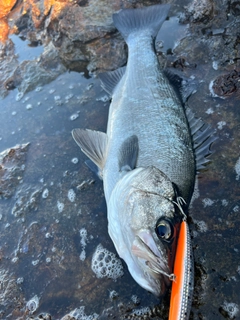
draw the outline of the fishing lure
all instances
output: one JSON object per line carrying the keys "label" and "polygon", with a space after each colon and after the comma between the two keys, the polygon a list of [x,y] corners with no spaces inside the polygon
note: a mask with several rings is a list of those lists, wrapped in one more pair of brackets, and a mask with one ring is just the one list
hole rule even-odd
{"label": "fishing lure", "polygon": [[[172,288],[170,304],[169,320],[188,320],[189,318],[192,300],[194,281],[194,271],[193,260],[190,235],[188,225],[186,221],[186,216],[184,213],[184,217],[180,227],[180,230],[177,248],[174,266],[174,273],[175,277],[172,283]],[[179,206],[179,202],[177,205]],[[182,207],[180,210],[182,211]]]}

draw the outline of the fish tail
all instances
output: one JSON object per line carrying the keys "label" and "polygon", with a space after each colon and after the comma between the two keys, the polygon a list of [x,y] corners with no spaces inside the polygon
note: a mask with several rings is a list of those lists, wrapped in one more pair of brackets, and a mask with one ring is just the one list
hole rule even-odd
{"label": "fish tail", "polygon": [[113,20],[115,27],[120,31],[126,42],[129,35],[134,32],[142,30],[149,30],[152,37],[155,38],[158,32],[166,18],[171,5],[165,4],[163,5],[156,5],[142,8],[132,9],[125,9],[121,10],[113,15]]}

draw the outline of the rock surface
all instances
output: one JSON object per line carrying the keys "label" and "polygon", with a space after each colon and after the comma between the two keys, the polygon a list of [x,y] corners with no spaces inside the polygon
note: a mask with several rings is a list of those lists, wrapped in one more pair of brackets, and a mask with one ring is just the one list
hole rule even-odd
{"label": "rock surface", "polygon": [[22,182],[23,176],[25,169],[25,165],[27,152],[29,145],[30,144],[18,145],[12,148],[6,150],[0,153],[0,197],[8,198],[12,196],[15,192],[18,184]]}
{"label": "rock surface", "polygon": [[[112,14],[120,9],[131,7],[133,3],[120,0],[113,1],[109,0],[94,0],[73,2],[65,1],[36,1],[32,0],[17,4],[15,9],[8,14],[9,22],[6,31],[11,25],[19,36],[33,44],[44,46],[44,52],[37,60],[31,61],[18,62],[18,58],[14,54],[14,46],[10,39],[0,45],[1,52],[0,67],[4,75],[0,82],[0,94],[3,98],[7,93],[7,91],[16,88],[23,93],[30,91],[35,87],[51,81],[61,74],[66,71],[65,65],[69,70],[79,70],[87,67],[90,72],[96,71],[113,70],[125,64],[127,57],[126,45],[118,34],[112,22]],[[149,4],[148,1],[141,1],[141,5]],[[152,4],[158,1],[151,1]]]}
{"label": "rock surface", "polygon": [[[112,20],[112,14],[122,8],[154,4],[154,2],[142,1],[126,2],[122,0],[111,1],[107,0],[93,0],[73,2],[63,1],[36,1],[32,0],[20,3],[8,14],[10,27],[24,39],[27,39],[30,43],[43,46],[44,51],[37,60],[19,62],[17,57],[14,53],[14,45],[10,39],[1,45],[0,58],[0,66],[3,76],[0,81],[0,95],[5,96],[9,90],[16,88],[23,93],[27,92],[38,86],[51,81],[68,69],[77,71],[86,68],[90,72],[101,72],[107,70],[113,70],[125,64],[127,60],[127,48],[122,38],[114,27]],[[181,40],[175,48],[171,60],[181,54],[193,66],[195,58],[208,59],[210,55],[216,66],[226,67],[239,59],[240,42],[239,37],[234,31],[239,28],[237,2],[231,2],[228,7],[225,0],[226,11],[222,10],[221,4],[212,0],[204,0],[203,2],[195,1],[188,4],[180,15],[180,21],[184,23],[190,23],[190,29],[195,36],[188,35]],[[163,63],[166,64],[166,56]]]}

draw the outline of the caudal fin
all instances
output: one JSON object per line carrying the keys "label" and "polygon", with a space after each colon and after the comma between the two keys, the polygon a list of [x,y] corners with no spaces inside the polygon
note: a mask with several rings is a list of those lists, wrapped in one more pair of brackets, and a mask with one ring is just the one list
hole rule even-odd
{"label": "caudal fin", "polygon": [[120,32],[126,41],[130,33],[140,30],[149,29],[153,38],[155,38],[158,32],[166,18],[171,5],[165,4],[163,5],[156,5],[142,8],[132,9],[125,9],[121,10],[113,15],[113,22],[116,27]]}

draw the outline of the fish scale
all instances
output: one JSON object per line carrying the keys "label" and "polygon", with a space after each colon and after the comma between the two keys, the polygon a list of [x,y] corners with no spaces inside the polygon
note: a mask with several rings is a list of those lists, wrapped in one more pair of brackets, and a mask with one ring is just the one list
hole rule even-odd
{"label": "fish scale", "polygon": [[[158,64],[157,58],[154,52],[151,38],[148,32],[144,37],[140,33],[136,33],[128,41],[129,54],[127,67],[124,75],[114,91],[110,108],[107,132],[110,141],[108,150],[108,154],[104,172],[106,179],[104,186],[106,197],[109,198],[114,187],[120,177],[119,173],[116,171],[117,163],[118,151],[122,143],[128,136],[137,135],[139,142],[139,157],[137,162],[137,166],[146,166],[150,163],[158,168],[170,177],[174,183],[178,186],[181,196],[188,201],[189,196],[193,187],[195,176],[195,162],[191,139],[187,121],[183,107],[169,83],[167,79],[161,71]],[[135,90],[139,87],[142,90]]]}

